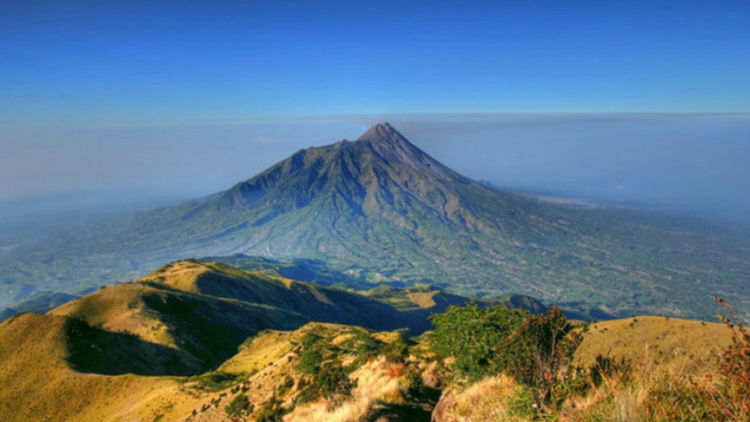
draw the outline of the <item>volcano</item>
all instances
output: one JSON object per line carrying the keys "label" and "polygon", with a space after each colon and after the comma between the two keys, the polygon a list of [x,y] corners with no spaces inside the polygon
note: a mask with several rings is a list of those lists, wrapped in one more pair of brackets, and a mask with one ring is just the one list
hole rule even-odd
{"label": "volcano", "polygon": [[252,178],[206,198],[127,217],[72,234],[64,241],[14,249],[0,257],[0,276],[12,283],[29,283],[29,268],[50,273],[49,262],[54,264],[55,279],[45,279],[45,290],[70,291],[71,280],[92,284],[141,275],[169,261],[186,258],[229,257],[236,266],[245,257],[264,257],[282,262],[294,261],[334,270],[346,280],[367,284],[387,282],[399,285],[430,283],[459,294],[487,297],[510,293],[524,294],[586,312],[592,308],[604,316],[625,316],[636,313],[652,313],[701,318],[714,313],[711,298],[720,294],[747,310],[750,249],[747,242],[714,233],[689,221],[634,211],[555,204],[520,194],[501,191],[457,173],[422,151],[386,122],[371,127],[355,141],[344,140],[328,145],[300,150]]}

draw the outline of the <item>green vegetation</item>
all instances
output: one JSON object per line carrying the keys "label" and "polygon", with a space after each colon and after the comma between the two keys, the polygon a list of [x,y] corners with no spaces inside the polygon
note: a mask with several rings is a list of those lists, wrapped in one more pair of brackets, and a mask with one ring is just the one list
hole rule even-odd
{"label": "green vegetation", "polygon": [[286,410],[281,404],[275,396],[274,396],[261,408],[255,416],[257,422],[280,422],[283,420],[283,416],[286,414]]}
{"label": "green vegetation", "polygon": [[211,392],[223,390],[235,384],[241,380],[238,374],[234,374],[217,371],[195,377],[193,377],[189,380],[193,380],[197,382],[199,388]]}
{"label": "green vegetation", "polygon": [[[437,305],[403,311],[382,300],[360,294],[236,269],[223,264],[187,260],[170,264],[137,282],[107,287],[56,309],[55,313],[70,318],[68,334],[71,352],[68,360],[78,371],[108,374],[134,373],[148,375],[196,375],[215,368],[237,351],[237,347],[246,339],[264,329],[296,329],[311,320],[353,324],[380,330],[403,328],[409,333],[417,334],[430,326],[426,314],[443,308]],[[386,343],[373,337],[367,330],[353,329],[348,340],[338,348],[354,354],[357,365],[378,354],[385,353],[392,359],[402,359],[408,349],[402,333],[399,342]],[[304,351],[299,368],[308,373],[314,372],[323,359],[311,345],[321,338],[312,332],[302,340]],[[408,300],[410,291],[391,289],[388,298]],[[111,320],[122,321],[125,325],[115,330],[103,327]],[[437,294],[438,290],[429,290],[430,294]]]}
{"label": "green vegetation", "polygon": [[[577,422],[621,420],[679,421],[745,421],[750,417],[750,333],[723,300],[719,300],[720,305],[725,306],[732,318],[722,317],[729,330],[730,340],[720,353],[721,361],[709,366],[677,364],[658,354],[648,360],[635,365],[632,360],[598,355],[590,366],[577,366],[573,358],[584,334],[582,330],[574,330],[560,311],[554,307],[545,315],[527,315],[521,324],[514,322],[511,332],[497,328],[514,321],[509,310],[482,309],[474,306],[452,309],[445,314],[434,318],[438,337],[431,337],[431,342],[448,333],[451,327],[466,327],[474,340],[436,348],[440,359],[451,358],[453,374],[470,374],[481,380],[450,400],[481,401],[474,396],[486,396],[493,387],[503,392],[494,402],[482,401],[482,408],[466,410],[459,406],[457,412],[474,412],[475,417],[496,417],[499,413],[512,420],[567,420]],[[622,330],[643,330],[649,325],[657,325],[661,322],[654,318],[644,321],[631,319],[629,324],[622,323]],[[599,329],[594,326],[590,335],[597,339]],[[693,328],[702,329],[706,324],[692,323]],[[481,370],[488,361],[493,370]],[[679,337],[673,337],[679,342],[671,348],[682,346]],[[499,320],[499,324],[487,324],[492,319]],[[643,342],[635,346],[641,348],[648,343]],[[463,361],[455,353],[464,353]],[[510,381],[503,381],[503,376],[509,377]],[[688,359],[698,359],[691,354]]]}
{"label": "green vegetation", "polygon": [[522,324],[526,313],[518,309],[511,310],[503,306],[480,307],[476,304],[470,304],[464,307],[452,306],[444,314],[436,314],[430,317],[436,328],[429,337],[431,349],[443,358],[451,358],[455,360],[451,367],[455,374],[474,380],[503,371],[508,361],[505,357],[505,339],[509,338]]}
{"label": "green vegetation", "polygon": [[322,354],[320,350],[316,348],[312,348],[308,349],[305,349],[301,355],[299,362],[296,368],[300,373],[305,374],[311,375],[316,373],[319,371],[321,363],[323,362],[323,358]]}
{"label": "green vegetation", "polygon": [[[2,420],[74,419],[86,422],[111,419],[113,414],[129,420],[243,420],[280,421],[286,416],[293,420],[430,420],[431,414],[439,422],[459,420],[564,420],[572,422],[623,420],[714,420],[732,422],[748,419],[748,379],[750,371],[750,335],[729,307],[726,330],[721,324],[643,316],[574,327],[556,307],[540,315],[483,302],[451,307],[432,317],[436,329],[410,341],[404,331],[374,332],[360,327],[328,323],[291,323],[291,330],[276,330],[296,314],[271,305],[287,290],[295,290],[296,297],[334,309],[340,299],[333,290],[319,289],[307,297],[304,283],[252,274],[218,265],[191,261],[174,263],[140,282],[111,286],[67,304],[46,315],[28,314],[15,316],[0,325],[0,376],[7,381],[0,394]],[[419,309],[435,297],[435,291],[426,285],[404,290],[378,288],[377,297],[405,298],[398,309]],[[259,304],[241,301],[257,293]],[[222,361],[218,349],[232,357]],[[213,336],[235,339],[224,343]],[[367,296],[366,301],[384,301]]]}
{"label": "green vegetation", "polygon": [[[335,405],[345,398],[349,396],[356,383],[349,379],[349,374],[364,362],[364,358],[376,355],[386,344],[373,338],[366,330],[358,329],[351,329],[339,334],[337,334],[348,338],[339,344],[333,346],[331,337],[325,337],[313,332],[306,333],[301,340],[302,349],[296,369],[301,374],[307,376],[303,379],[300,393],[297,397],[296,403],[303,403],[314,400],[319,397],[325,398]],[[357,357],[354,362],[347,367],[343,367],[338,358],[342,354],[350,354]]]}
{"label": "green vegetation", "polygon": [[529,388],[537,407],[550,406],[557,408],[562,404],[570,390],[565,384],[574,372],[571,364],[575,352],[582,339],[580,333],[571,333],[572,327],[562,312],[557,308],[551,308],[546,315],[528,315],[522,325],[509,337],[505,341],[507,348],[502,355],[506,362],[506,372],[521,384]]}
{"label": "green vegetation", "polygon": [[336,359],[325,363],[321,366],[309,385],[303,392],[308,392],[307,399],[311,399],[309,393],[314,391],[314,394],[325,398],[334,403],[339,403],[345,398],[349,396],[356,383],[349,378],[349,373]]}
{"label": "green vegetation", "polygon": [[502,306],[478,307],[475,303],[462,307],[452,307],[443,314],[432,316],[436,328],[429,338],[432,350],[442,359],[450,359],[455,382],[461,382],[463,378],[473,381],[500,374],[511,376],[523,388],[514,390],[510,398],[509,409],[521,416],[531,413],[550,413],[560,408],[568,397],[585,392],[590,374],[595,370],[598,375],[612,370],[611,364],[587,371],[572,367],[573,356],[582,339],[580,333],[572,332],[572,327],[558,307],[550,309],[546,315],[531,315],[519,309],[512,310]]}
{"label": "green vegetation", "polygon": [[253,411],[253,407],[248,398],[243,394],[238,394],[230,403],[230,404],[225,407],[225,411],[228,416],[235,418],[239,418],[252,413]]}

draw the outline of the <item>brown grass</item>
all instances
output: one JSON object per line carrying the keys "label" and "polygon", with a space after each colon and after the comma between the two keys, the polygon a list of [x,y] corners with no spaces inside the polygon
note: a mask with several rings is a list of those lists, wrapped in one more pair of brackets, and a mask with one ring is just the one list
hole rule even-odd
{"label": "brown grass", "polygon": [[644,367],[652,365],[667,369],[675,373],[695,374],[716,370],[718,352],[730,343],[725,326],[721,324],[654,316],[641,316],[631,318],[594,323],[590,325],[582,343],[576,353],[576,364],[587,366],[591,365],[597,355],[627,358],[637,365]]}
{"label": "brown grass", "polygon": [[352,422],[364,420],[367,415],[371,413],[376,406],[383,403],[403,403],[404,397],[403,370],[398,370],[399,365],[386,362],[384,358],[381,357],[367,363],[353,372],[349,377],[357,381],[357,386],[353,391],[351,397],[338,406],[332,409],[327,401],[323,399],[298,407],[283,419],[287,422],[301,422],[310,421],[333,422]]}
{"label": "brown grass", "polygon": [[434,412],[440,422],[496,421],[505,420],[511,420],[507,414],[505,399],[511,395],[517,385],[513,379],[503,375],[486,378],[466,388],[460,388],[450,389],[444,392],[439,403]]}

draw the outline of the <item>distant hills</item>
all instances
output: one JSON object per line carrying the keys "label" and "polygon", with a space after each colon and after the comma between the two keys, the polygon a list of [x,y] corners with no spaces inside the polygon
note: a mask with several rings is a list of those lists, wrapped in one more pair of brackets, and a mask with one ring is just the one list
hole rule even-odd
{"label": "distant hills", "polygon": [[706,319],[716,313],[711,298],[715,295],[727,298],[739,309],[750,309],[750,244],[747,240],[713,230],[693,221],[631,211],[555,204],[517,194],[499,191],[454,172],[415,146],[386,122],[372,127],[354,142],[344,140],[330,145],[301,150],[249,180],[206,198],[91,225],[53,238],[0,247],[0,279],[6,292],[1,305],[10,305],[40,290],[74,293],[101,284],[137,278],[167,262],[188,257],[222,257],[238,266],[247,256],[260,256],[281,262],[298,262],[297,270],[329,276],[311,276],[335,285],[335,274],[343,274],[341,283],[365,289],[380,283],[402,286],[425,282],[462,295],[490,297],[511,293],[526,294],[594,318],[648,313]]}

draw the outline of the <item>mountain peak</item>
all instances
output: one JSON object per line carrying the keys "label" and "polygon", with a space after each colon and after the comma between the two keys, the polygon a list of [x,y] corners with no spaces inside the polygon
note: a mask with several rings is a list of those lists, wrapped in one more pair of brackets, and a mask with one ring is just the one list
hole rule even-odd
{"label": "mountain peak", "polygon": [[386,143],[397,143],[405,141],[407,139],[387,122],[381,122],[371,127],[356,140],[359,142],[369,142],[373,144]]}

